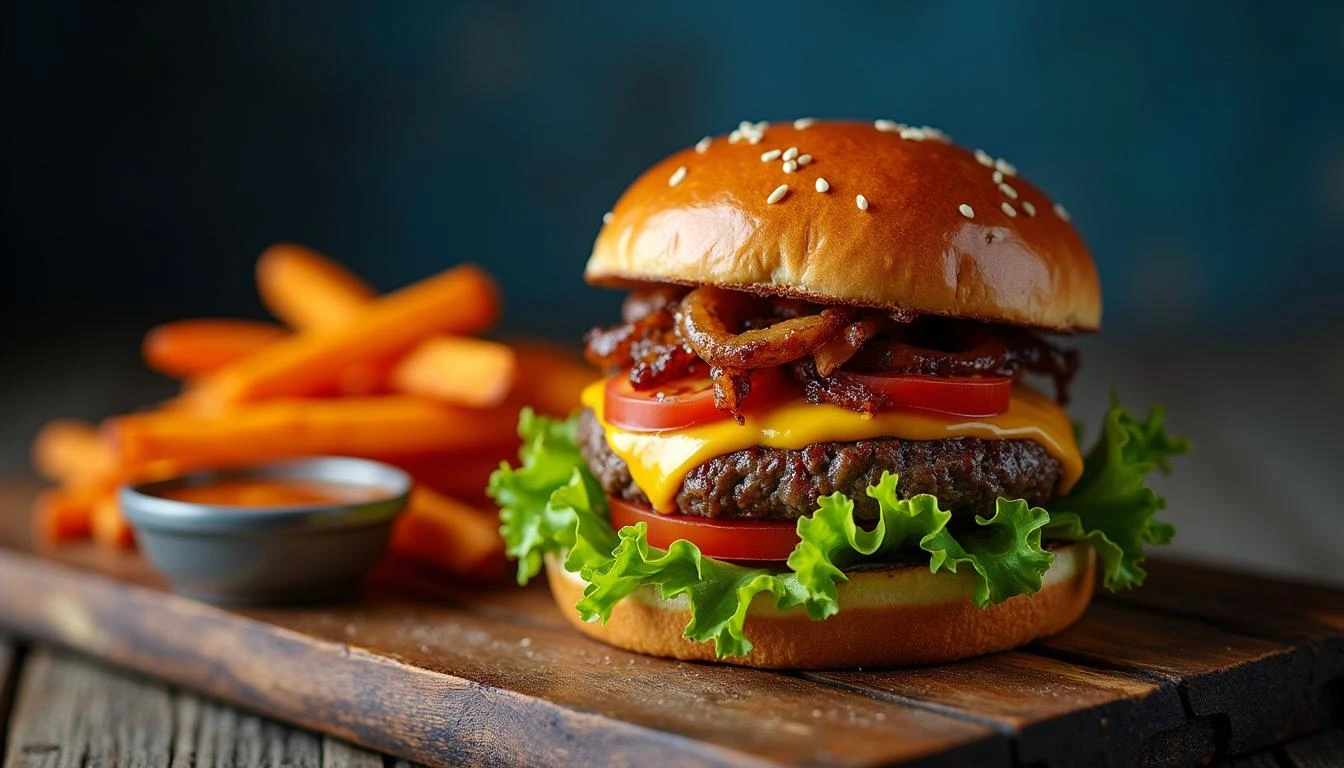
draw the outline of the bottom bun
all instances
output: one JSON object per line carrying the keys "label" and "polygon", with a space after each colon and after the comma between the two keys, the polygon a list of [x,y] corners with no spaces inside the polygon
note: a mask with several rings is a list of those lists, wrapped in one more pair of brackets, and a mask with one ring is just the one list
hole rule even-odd
{"label": "bottom bun", "polygon": [[565,571],[559,558],[550,555],[546,562],[549,585],[563,616],[582,633],[614,646],[646,654],[688,660],[715,661],[762,668],[844,668],[945,662],[1010,649],[1058,632],[1075,622],[1088,606],[1093,590],[1095,554],[1087,544],[1073,544],[1054,549],[1055,559],[1036,596],[1017,596],[982,610],[971,601],[974,578],[971,572],[931,574],[926,566],[907,565],[851,572],[838,586],[839,612],[823,621],[812,621],[801,607],[777,610],[763,593],[752,602],[745,624],[745,634],[754,646],[746,657],[716,659],[713,644],[692,641],[682,635],[690,617],[685,597],[662,601],[653,587],[642,587],[615,605],[606,624],[583,622],[574,607],[581,597],[586,583],[576,574]]}

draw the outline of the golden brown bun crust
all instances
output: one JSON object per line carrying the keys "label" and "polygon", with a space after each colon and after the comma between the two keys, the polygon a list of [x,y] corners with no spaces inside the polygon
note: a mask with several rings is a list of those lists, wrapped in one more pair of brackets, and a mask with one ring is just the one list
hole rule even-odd
{"label": "golden brown bun crust", "polygon": [[1063,630],[1079,618],[1090,602],[1096,559],[1090,546],[1077,544],[1055,549],[1056,559],[1037,595],[1016,597],[982,610],[971,602],[971,574],[930,574],[927,567],[907,566],[853,573],[838,589],[841,611],[823,621],[814,622],[799,608],[778,612],[763,595],[753,602],[744,628],[754,647],[746,658],[716,659],[712,644],[691,641],[682,636],[689,617],[686,607],[658,599],[650,587],[643,588],[615,605],[606,625],[583,622],[574,607],[582,596],[584,582],[551,558],[546,561],[549,585],[562,613],[580,632],[610,645],[651,655],[698,661],[718,661],[762,668],[845,668],[938,663],[1011,649]]}
{"label": "golden brown bun crust", "polygon": [[[759,144],[714,137],[703,154],[690,147],[655,165],[625,190],[598,236],[584,275],[590,283],[620,287],[648,283],[707,284],[829,303],[890,308],[1071,331],[1098,329],[1101,315],[1100,285],[1091,255],[1076,231],[1040,190],[1013,174],[1003,177],[1017,198],[993,181],[994,172],[969,151],[931,137],[919,141],[877,129],[873,123],[819,122],[798,131],[791,122],[768,125]],[[812,157],[810,163],[786,174],[781,160],[761,161],[762,152],[793,147]],[[767,197],[782,183],[790,189],[780,201],[769,205]],[[831,185],[825,194],[814,191],[818,176]],[[682,166],[687,170],[675,187],[669,183]],[[855,205],[860,193],[869,202],[866,212]],[[975,218],[967,218],[958,207],[969,204]],[[1017,214],[1010,217],[1001,206],[1007,202]]]}

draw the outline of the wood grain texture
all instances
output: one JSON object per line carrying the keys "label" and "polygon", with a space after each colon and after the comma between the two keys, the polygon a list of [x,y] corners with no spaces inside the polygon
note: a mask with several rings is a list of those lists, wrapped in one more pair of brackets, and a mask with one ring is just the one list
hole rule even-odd
{"label": "wood grain texture", "polygon": [[383,757],[316,734],[305,732],[214,702],[210,702],[129,673],[115,671],[83,657],[39,647],[24,667],[14,720],[10,724],[13,748],[6,755],[5,768],[70,768],[106,766],[125,768],[236,768],[243,766],[287,766],[291,768],[382,768]]}
{"label": "wood grain texture", "polygon": [[[1336,684],[1318,674],[1318,659],[1310,649],[1239,634],[1212,625],[1102,601],[1090,610],[1086,621],[1034,647],[1067,658],[1144,672],[1177,685],[1192,717],[1225,719],[1229,730],[1220,751],[1235,755],[1329,726],[1332,714],[1327,689]],[[1203,598],[1196,591],[1187,598],[1193,602]]]}
{"label": "wood grain texture", "polygon": [[88,661],[38,648],[25,661],[10,725],[10,738],[5,763],[8,768],[57,768],[106,765],[133,768],[169,765],[173,724],[170,696],[165,686],[137,677],[114,674]]}
{"label": "wood grain texture", "polygon": [[321,768],[385,768],[382,756],[376,753],[368,751],[334,738],[327,736],[322,738],[322,757]]}
{"label": "wood grain texture", "polygon": [[0,632],[0,757],[5,754],[8,733],[5,725],[8,721],[16,685],[21,656],[18,646],[12,638]]}
{"label": "wood grain texture", "polygon": [[809,673],[808,677],[907,702],[914,702],[966,718],[981,718],[1014,735],[1017,759],[1025,763],[1047,763],[1051,765],[1134,765],[1142,758],[1144,743],[1155,735],[1187,723],[1179,692],[1173,684],[1143,675],[1089,667],[1025,652],[1013,652],[936,667],[918,667],[904,670]]}

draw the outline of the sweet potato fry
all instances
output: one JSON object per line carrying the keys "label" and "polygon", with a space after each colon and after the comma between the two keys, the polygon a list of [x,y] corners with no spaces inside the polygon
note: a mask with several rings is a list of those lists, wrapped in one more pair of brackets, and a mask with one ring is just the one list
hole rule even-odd
{"label": "sweet potato fry", "polygon": [[233,404],[280,397],[309,395],[334,388],[343,371],[361,363],[381,361],[406,352],[418,343],[439,333],[471,333],[489,326],[499,314],[499,292],[485,272],[474,265],[462,265],[370,302],[358,316],[337,326],[305,330],[234,363],[203,379],[194,394],[217,408]]}
{"label": "sweet potato fry", "polygon": [[286,330],[273,324],[256,321],[231,319],[197,319],[171,322],[152,328],[146,335],[142,344],[142,357],[151,368],[166,375],[182,378],[197,376],[209,373],[252,354],[289,334]]}
{"label": "sweet potato fry", "polygon": [[135,542],[133,529],[122,514],[115,492],[111,492],[103,495],[92,507],[91,518],[91,529],[94,540],[101,546],[112,549],[129,549],[134,547]]}
{"label": "sweet potato fry", "polygon": [[389,394],[393,392],[390,382],[390,373],[399,358],[367,361],[351,366],[340,373],[336,383],[336,394],[343,396],[354,396],[359,397],[375,395]]}
{"label": "sweet potato fry", "polygon": [[583,389],[601,376],[600,372],[590,366],[578,355],[564,348],[540,342],[521,341],[512,343],[517,355],[518,366],[517,383],[514,400],[531,407],[543,414],[555,417],[565,417],[579,405],[579,395]]}
{"label": "sweet potato fry", "polygon": [[402,359],[391,372],[391,384],[394,390],[404,393],[420,395],[445,402],[479,408],[489,408],[501,404],[511,391],[516,377],[517,360],[513,349],[497,342],[462,336],[441,335],[423,342]]}
{"label": "sweet potato fry", "polygon": [[516,464],[518,449],[516,441],[493,446],[481,446],[463,451],[415,455],[385,456],[381,459],[408,472],[418,485],[473,505],[486,505],[490,501],[485,492],[489,476],[504,460]]}
{"label": "sweet potato fry", "polygon": [[45,424],[35,437],[31,449],[31,458],[35,470],[46,479],[59,483],[78,486],[88,484],[96,479],[108,477],[114,474],[117,467],[113,456],[101,439],[96,428],[88,423],[71,419],[58,419]]}
{"label": "sweet potato fry", "polygon": [[295,329],[323,328],[345,323],[361,312],[366,304],[376,296],[375,290],[351,272],[320,254],[297,244],[282,243],[271,246],[263,253],[256,264],[256,277],[261,300],[273,315]]}
{"label": "sweet potato fry", "polygon": [[104,489],[83,488],[79,489],[54,488],[41,492],[34,503],[34,537],[39,544],[53,544],[75,539],[87,538],[91,532],[91,520],[93,507]]}
{"label": "sweet potato fry", "polygon": [[476,410],[438,404],[418,397],[392,396],[363,398],[281,400],[239,407],[218,415],[178,412],[149,412],[111,418],[104,425],[104,434],[121,463],[133,469],[147,467],[157,460],[170,459],[184,466],[238,465],[276,458],[310,455],[344,455],[377,458],[390,455],[460,451],[514,440],[516,413],[509,409]]}
{"label": "sweet potato fry", "polygon": [[389,545],[390,554],[435,566],[460,576],[482,581],[499,579],[505,570],[503,542],[498,531],[499,521],[495,513],[473,507],[423,488],[413,491],[407,510],[395,522]]}

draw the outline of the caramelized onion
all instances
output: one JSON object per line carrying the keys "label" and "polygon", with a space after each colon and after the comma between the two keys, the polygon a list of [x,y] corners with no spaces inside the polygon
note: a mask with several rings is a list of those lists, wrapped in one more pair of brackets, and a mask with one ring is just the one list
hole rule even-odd
{"label": "caramelized onion", "polygon": [[813,354],[817,372],[823,377],[828,376],[847,362],[872,338],[892,325],[890,321],[879,317],[868,317],[846,326],[842,332],[816,349]]}
{"label": "caramelized onion", "polygon": [[682,300],[678,317],[678,327],[682,336],[698,356],[715,368],[754,369],[782,365],[807,355],[837,334],[849,321],[853,314],[852,309],[828,308],[819,313],[791,318],[762,327],[737,333],[729,330],[729,325],[742,326],[748,319],[757,301],[752,297],[711,287],[702,287],[692,291]]}
{"label": "caramelized onion", "polygon": [[906,340],[900,337],[877,339],[866,345],[856,361],[862,369],[894,373],[907,373],[940,376],[960,376],[993,374],[1010,375],[1012,370],[1007,370],[1007,351],[1003,342],[988,332],[970,331],[957,334],[949,340],[953,349],[941,349]]}
{"label": "caramelized onion", "polygon": [[643,391],[708,371],[714,383],[716,406],[737,416],[750,390],[749,370],[788,364],[812,402],[827,402],[867,413],[881,408],[885,397],[834,374],[840,370],[951,376],[1021,376],[1025,371],[1053,378],[1058,401],[1068,402],[1068,388],[1080,363],[1077,351],[1058,348],[1028,329],[935,317],[914,318],[908,311],[883,312],[845,308],[826,308],[794,299],[764,298],[740,292],[706,287],[691,291],[678,287],[659,287],[630,295],[622,308],[623,324],[591,330],[586,338],[588,360],[609,371],[628,369],[632,387]]}
{"label": "caramelized onion", "polygon": [[751,387],[749,379],[742,370],[727,368],[713,367],[710,372],[716,409],[729,411],[739,424],[744,424],[744,418],[741,412],[742,401],[750,393]]}

